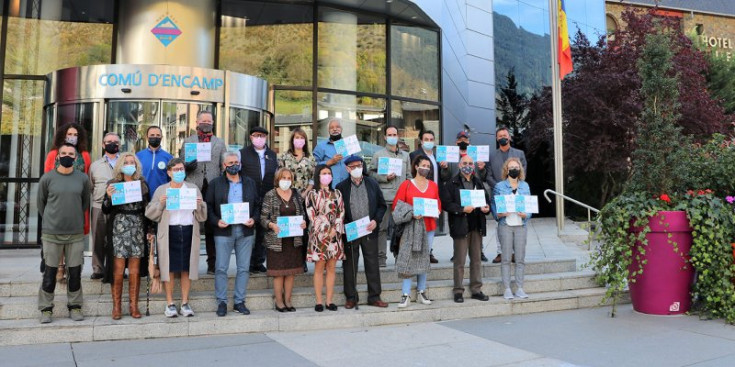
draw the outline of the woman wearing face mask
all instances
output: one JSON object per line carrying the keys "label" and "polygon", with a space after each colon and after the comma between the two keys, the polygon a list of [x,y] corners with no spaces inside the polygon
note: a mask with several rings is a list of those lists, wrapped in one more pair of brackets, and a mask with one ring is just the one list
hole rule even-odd
{"label": "woman wearing face mask", "polygon": [[[523,291],[525,260],[525,254],[527,229],[526,225],[532,214],[523,212],[511,213],[498,213],[494,200],[492,200],[492,207],[493,215],[498,223],[498,236],[502,247],[501,262],[501,271],[503,284],[505,289],[504,294],[504,299],[513,299],[514,295],[510,287],[511,254],[515,254],[515,276],[517,288],[514,297],[525,298],[529,296]],[[493,191],[494,196],[503,195],[530,195],[529,185],[524,181],[525,175],[521,161],[515,157],[507,159],[503,166],[502,181],[497,183]]]}
{"label": "woman wearing face mask", "polygon": [[336,262],[345,258],[342,236],[344,232],[344,205],[341,193],[331,188],[333,178],[331,169],[325,165],[319,165],[315,172],[314,182],[316,182],[314,190],[309,191],[306,198],[306,210],[310,223],[307,260],[315,263],[315,269],[313,278],[316,302],[315,311],[320,312],[324,311],[325,305],[322,301],[322,290],[324,283],[324,272],[326,267],[326,308],[331,311],[337,311],[337,307],[333,302],[334,287],[336,278]]}
{"label": "woman wearing face mask", "polygon": [[411,277],[415,275],[417,279],[417,289],[416,302],[427,305],[432,303],[427,294],[426,289],[427,274],[430,267],[430,260],[429,255],[433,241],[436,228],[436,218],[414,215],[413,207],[415,198],[423,198],[437,200],[438,212],[441,212],[441,206],[438,185],[429,178],[432,162],[426,155],[420,155],[414,159],[412,166],[413,179],[403,182],[397,191],[393,204],[393,218],[397,225],[404,224],[404,228],[396,258],[396,269],[399,275],[403,280],[402,291],[403,295],[398,307],[403,308],[410,304]]}
{"label": "woman wearing face mask", "polygon": [[313,156],[309,153],[308,142],[308,138],[306,132],[299,127],[292,132],[288,151],[279,155],[278,160],[279,164],[279,168],[286,168],[292,171],[294,176],[292,187],[299,191],[302,198],[306,196],[306,193],[312,189],[315,183],[313,179],[314,177],[315,161]]}
{"label": "woman wearing face mask", "polygon": [[[113,178],[109,181],[102,205],[102,212],[107,215],[107,264],[104,282],[111,283],[111,290],[113,303],[112,318],[116,320],[120,319],[122,314],[121,304],[123,284],[123,276],[127,260],[129,272],[129,313],[134,318],[140,318],[141,314],[138,308],[138,304],[141,274],[146,275],[148,263],[145,259],[148,252],[146,249],[147,237],[153,237],[153,229],[152,224],[145,216],[145,209],[148,204],[148,197],[149,188],[141,174],[141,164],[133,153],[121,153],[113,172]],[[117,205],[112,204],[112,197],[116,191],[113,185],[116,183],[140,181],[142,201]]]}
{"label": "woman wearing face mask", "polygon": [[[75,146],[78,154],[75,159],[73,165],[76,170],[83,173],[88,174],[91,161],[87,145],[87,135],[86,131],[81,125],[74,123],[68,123],[56,131],[51,149],[47,155],[44,166],[44,173],[48,172],[55,169],[59,166],[59,160],[57,160],[58,153],[58,149],[61,145],[66,143]],[[58,268],[57,281],[63,283],[65,280],[65,267],[63,255]],[[85,240],[85,248],[88,241],[88,236],[90,229],[89,212],[85,212],[84,230]],[[41,262],[41,272],[43,272],[44,264],[43,259]]]}
{"label": "woman wearing face mask", "polygon": [[[200,250],[200,238],[199,223],[207,220],[207,207],[197,186],[192,183],[184,182],[186,177],[184,160],[180,158],[174,158],[167,164],[167,172],[172,181],[162,185],[157,188],[150,203],[146,207],[145,216],[151,220],[158,223],[157,230],[157,258],[161,276],[161,280],[164,284],[167,303],[164,313],[166,317],[176,317],[179,313],[173,299],[173,282],[176,275],[180,273],[180,281],[182,301],[180,312],[183,316],[193,316],[194,312],[188,303],[191,281],[198,279],[199,254]],[[170,210],[166,209],[167,193],[168,188],[175,189],[187,188],[196,190],[196,209],[191,209]]]}
{"label": "woman wearing face mask", "polygon": [[[303,246],[302,236],[280,238],[278,235],[280,231],[277,223],[278,217],[287,216],[304,216],[303,202],[297,190],[291,187],[293,180],[293,174],[288,168],[283,168],[276,171],[274,183],[277,187],[265,194],[263,199],[260,219],[262,227],[266,228],[265,239],[265,246],[267,250],[267,275],[273,277],[275,304],[275,310],[279,312],[295,312],[291,299],[295,275],[303,273],[303,260],[301,246]],[[302,230],[306,228],[306,222],[302,220],[301,225]]]}

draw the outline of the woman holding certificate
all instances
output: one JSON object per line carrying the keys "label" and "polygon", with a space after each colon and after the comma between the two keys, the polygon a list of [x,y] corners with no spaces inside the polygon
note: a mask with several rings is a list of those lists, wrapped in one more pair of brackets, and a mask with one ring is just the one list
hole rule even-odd
{"label": "woman holding certificate", "polygon": [[341,193],[331,188],[333,178],[331,169],[325,165],[318,165],[314,179],[315,188],[307,193],[305,205],[307,214],[311,224],[309,232],[309,238],[307,260],[315,262],[315,271],[313,277],[316,301],[315,312],[322,312],[325,307],[322,301],[322,288],[324,284],[324,272],[326,267],[326,308],[331,311],[337,311],[337,306],[332,302],[336,277],[336,261],[345,259],[342,237],[344,233],[344,205]]}
{"label": "woman holding certificate", "polygon": [[403,308],[410,304],[411,277],[416,274],[417,280],[417,290],[416,301],[426,305],[432,303],[426,292],[427,273],[430,267],[430,253],[436,228],[436,219],[441,211],[441,206],[438,186],[432,179],[428,179],[431,169],[432,161],[425,155],[420,155],[413,160],[412,167],[412,175],[413,179],[405,181],[399,187],[393,202],[393,218],[397,225],[404,225],[396,260],[396,270],[403,279],[402,291],[403,295],[398,307]]}
{"label": "woman holding certificate", "polygon": [[291,187],[294,176],[291,170],[283,167],[276,172],[274,182],[276,188],[266,193],[263,199],[260,221],[262,226],[267,229],[265,236],[265,246],[267,250],[267,275],[274,277],[275,310],[279,312],[295,312],[291,298],[294,283],[295,275],[303,273],[303,257],[301,247],[303,243],[303,231],[306,227],[304,216],[303,202],[297,190]]}
{"label": "woman holding certificate", "polygon": [[167,165],[167,173],[172,181],[157,188],[151,201],[146,208],[145,216],[158,224],[157,238],[158,262],[161,274],[161,280],[164,284],[167,302],[167,306],[164,312],[166,317],[176,317],[179,312],[173,300],[173,280],[176,274],[180,274],[180,281],[182,300],[180,311],[183,316],[193,316],[194,313],[188,303],[191,280],[198,280],[199,255],[200,249],[199,223],[207,220],[207,208],[200,191],[194,183],[183,182],[186,177],[184,160],[180,158],[173,158]]}
{"label": "woman holding certificate", "polygon": [[[531,213],[517,212],[510,213],[508,212],[498,213],[498,208],[494,199],[492,205],[493,214],[498,223],[498,237],[502,248],[501,259],[501,271],[503,284],[505,289],[504,294],[504,299],[513,299],[514,295],[510,287],[511,254],[515,254],[516,265],[515,274],[517,289],[514,297],[529,298],[523,289],[525,261],[526,238],[527,230],[526,225]],[[513,157],[506,160],[502,169],[502,180],[496,184],[493,191],[494,198],[507,195],[530,195],[529,185],[524,181],[525,177],[523,166],[518,158]]]}
{"label": "woman holding certificate", "polygon": [[146,245],[147,236],[153,237],[153,228],[150,222],[145,216],[145,209],[148,203],[148,186],[141,175],[141,165],[134,153],[121,153],[113,170],[113,177],[108,183],[107,189],[102,203],[102,213],[108,216],[106,224],[107,248],[107,257],[104,283],[112,283],[111,288],[113,305],[112,317],[115,321],[121,318],[121,304],[123,284],[123,276],[127,259],[129,271],[129,313],[134,318],[140,318],[141,314],[138,308],[138,304],[141,273],[147,273],[148,261],[140,261],[147,256]]}

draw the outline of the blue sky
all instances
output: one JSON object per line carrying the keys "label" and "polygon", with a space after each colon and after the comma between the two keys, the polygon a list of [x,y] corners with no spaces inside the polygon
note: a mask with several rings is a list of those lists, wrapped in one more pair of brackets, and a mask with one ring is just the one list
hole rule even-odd
{"label": "blue sky", "polygon": [[[519,26],[530,32],[541,35],[549,33],[548,6],[548,0],[493,0],[493,11],[508,16]],[[568,17],[570,37],[579,28],[594,42],[599,36],[605,32],[605,19],[604,0],[565,0],[565,7]]]}

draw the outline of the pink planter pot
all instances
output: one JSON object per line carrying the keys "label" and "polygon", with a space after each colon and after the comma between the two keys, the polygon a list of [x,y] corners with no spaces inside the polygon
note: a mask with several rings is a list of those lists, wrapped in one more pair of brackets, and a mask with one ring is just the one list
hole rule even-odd
{"label": "pink planter pot", "polygon": [[[689,253],[692,243],[692,229],[685,211],[662,211],[648,220],[651,230],[646,236],[648,244],[645,248],[646,253],[640,257],[648,261],[643,266],[643,273],[633,282],[629,283],[630,295],[634,310],[643,313],[657,315],[673,315],[682,314],[688,311],[691,305],[690,289],[694,278],[694,271],[689,261]],[[638,252],[635,248],[633,254],[633,261],[629,269],[631,273],[639,268],[636,259]],[[674,245],[670,241],[674,242],[678,247],[678,252],[674,252]]]}

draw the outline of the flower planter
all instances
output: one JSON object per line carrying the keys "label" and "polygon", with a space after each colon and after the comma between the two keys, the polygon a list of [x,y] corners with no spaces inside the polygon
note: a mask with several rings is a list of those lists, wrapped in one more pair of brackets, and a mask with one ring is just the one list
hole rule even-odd
{"label": "flower planter", "polygon": [[[657,315],[674,315],[686,313],[691,306],[690,288],[694,278],[694,271],[689,261],[689,253],[692,243],[692,231],[685,211],[661,211],[649,219],[650,232],[646,236],[648,244],[645,248],[645,254],[641,255],[641,259],[646,261],[643,266],[643,273],[635,278],[635,282],[631,281],[629,285],[630,295],[634,310],[642,313]],[[633,260],[629,268],[631,273],[639,268],[636,258],[639,254],[636,246],[633,251]],[[635,233],[642,229],[634,229]],[[678,251],[674,251],[675,243]]]}

